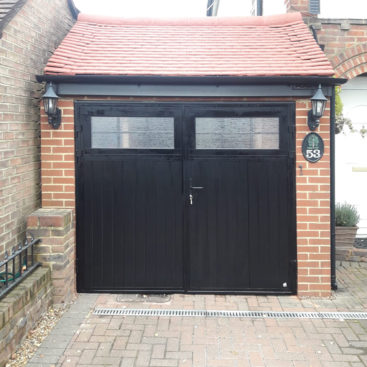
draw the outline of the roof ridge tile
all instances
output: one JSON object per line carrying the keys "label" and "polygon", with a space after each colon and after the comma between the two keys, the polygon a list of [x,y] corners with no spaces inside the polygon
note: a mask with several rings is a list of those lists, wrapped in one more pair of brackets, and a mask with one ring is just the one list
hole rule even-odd
{"label": "roof ridge tile", "polygon": [[296,13],[291,13],[257,17],[250,16],[236,17],[205,17],[183,18],[132,18],[110,17],[105,16],[80,13],[78,17],[79,22],[96,24],[101,25],[106,25],[145,26],[200,26],[204,25],[211,26],[278,26],[282,26],[299,22],[303,22],[301,13],[294,12]]}

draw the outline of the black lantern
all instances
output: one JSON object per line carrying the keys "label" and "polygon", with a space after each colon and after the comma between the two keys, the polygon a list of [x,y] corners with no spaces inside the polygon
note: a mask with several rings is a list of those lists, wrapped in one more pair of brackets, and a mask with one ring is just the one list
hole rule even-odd
{"label": "black lantern", "polygon": [[57,106],[58,96],[55,91],[55,90],[53,85],[51,81],[47,86],[46,88],[47,88],[45,93],[42,97],[43,99],[44,107],[45,111],[48,116],[48,121],[51,126],[55,129],[58,129],[61,123],[61,111]]}
{"label": "black lantern", "polygon": [[308,112],[308,125],[311,131],[315,130],[319,125],[320,121],[320,119],[324,113],[327,101],[327,99],[324,95],[321,88],[321,85],[319,85],[318,89],[313,97],[311,98],[312,108],[313,109]]}

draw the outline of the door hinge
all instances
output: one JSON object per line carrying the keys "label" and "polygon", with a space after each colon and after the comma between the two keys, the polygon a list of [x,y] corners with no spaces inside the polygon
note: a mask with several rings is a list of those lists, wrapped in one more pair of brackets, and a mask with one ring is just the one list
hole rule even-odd
{"label": "door hinge", "polygon": [[293,125],[288,125],[288,133],[293,137],[295,133],[295,126]]}
{"label": "door hinge", "polygon": [[81,125],[77,125],[75,130],[76,134],[78,134],[83,131],[83,125],[79,124]]}
{"label": "door hinge", "polygon": [[296,142],[295,141],[295,126],[293,125],[288,125],[288,130],[289,138],[288,140],[289,144],[289,148],[288,152],[289,157],[293,158],[295,155],[294,146]]}
{"label": "door hinge", "polygon": [[76,162],[77,165],[79,163],[81,158],[82,158],[83,154],[82,152],[76,152],[75,158]]}

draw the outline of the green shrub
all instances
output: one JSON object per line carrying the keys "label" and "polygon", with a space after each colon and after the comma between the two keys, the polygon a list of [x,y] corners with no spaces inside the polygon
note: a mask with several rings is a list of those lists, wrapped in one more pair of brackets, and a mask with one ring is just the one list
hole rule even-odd
{"label": "green shrub", "polygon": [[336,226],[351,227],[355,227],[359,221],[360,218],[357,210],[355,206],[347,203],[337,203],[335,209],[335,216]]}

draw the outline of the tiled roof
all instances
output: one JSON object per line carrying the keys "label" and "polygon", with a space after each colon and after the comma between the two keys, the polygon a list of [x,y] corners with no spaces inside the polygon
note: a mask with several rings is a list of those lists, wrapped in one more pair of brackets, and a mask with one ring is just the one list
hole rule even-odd
{"label": "tiled roof", "polygon": [[24,4],[26,0],[0,0],[0,32]]}
{"label": "tiled roof", "polygon": [[332,76],[334,72],[330,63],[315,41],[299,12],[277,16],[224,18],[213,17],[185,19],[133,19],[111,18],[80,14],[77,22],[50,59],[45,69],[45,74],[66,75],[91,75],[164,76]]}

